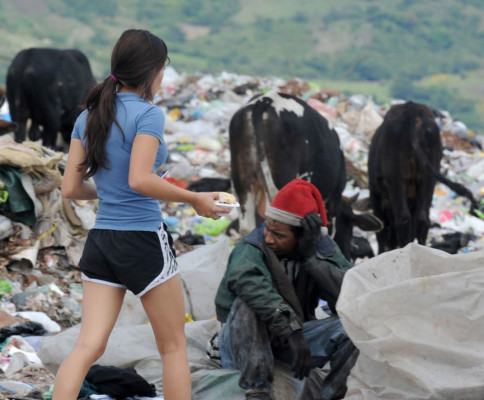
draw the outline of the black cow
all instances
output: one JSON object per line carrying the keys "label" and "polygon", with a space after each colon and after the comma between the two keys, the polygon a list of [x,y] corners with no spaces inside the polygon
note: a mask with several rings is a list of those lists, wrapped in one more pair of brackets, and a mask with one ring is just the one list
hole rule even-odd
{"label": "black cow", "polygon": [[266,205],[272,200],[279,189],[294,178],[304,179],[314,184],[320,191],[324,200],[329,220],[332,224],[334,238],[345,256],[350,260],[350,244],[353,222],[363,229],[375,229],[374,225],[366,226],[362,224],[375,223],[367,214],[354,214],[348,202],[342,202],[342,193],[346,184],[346,172],[344,156],[337,133],[329,127],[327,120],[319,113],[302,100],[294,96],[273,91],[262,95],[256,95],[248,103],[234,114],[230,122],[229,129],[231,160],[231,177],[234,189],[240,204],[240,216],[239,229],[242,234],[246,233],[262,222]]}
{"label": "black cow", "polygon": [[430,224],[429,213],[436,182],[439,181],[447,185],[458,194],[471,199],[471,209],[478,207],[471,192],[463,186],[448,179],[439,172],[443,154],[439,128],[430,109],[425,105],[412,102],[392,106],[371,140],[368,164],[369,186],[371,205],[375,215],[383,221],[385,227],[377,233],[378,249],[379,253],[402,247],[416,239],[420,245],[425,245]]}
{"label": "black cow", "polygon": [[19,128],[14,135],[17,142],[23,142],[26,138],[26,129],[27,119],[31,121],[29,132],[29,140],[37,140],[41,138],[44,146],[54,148],[56,144],[57,135],[60,131],[64,140],[68,144],[74,123],[81,110],[80,106],[84,103],[88,91],[95,83],[89,62],[85,55],[79,51],[73,49],[65,50],[45,48],[31,48],[20,51],[13,60],[8,70],[6,79],[7,95],[12,120],[19,124]]}

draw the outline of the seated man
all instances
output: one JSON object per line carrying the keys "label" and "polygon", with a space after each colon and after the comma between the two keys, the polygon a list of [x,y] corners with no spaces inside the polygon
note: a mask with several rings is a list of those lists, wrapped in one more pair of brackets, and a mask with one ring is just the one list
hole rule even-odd
{"label": "seated man", "polygon": [[[344,274],[352,265],[342,254],[336,244],[327,234],[327,220],[323,200],[317,188],[310,183],[296,178],[282,188],[268,207],[264,224],[239,241],[229,257],[227,269],[217,291],[215,301],[217,318],[222,324],[218,339],[222,368],[240,369],[239,386],[245,390],[246,399],[272,399],[271,386],[273,379],[274,358],[290,363],[296,378],[304,379],[313,367],[323,367],[329,360],[331,368],[322,385],[321,399],[341,399],[347,391],[346,380],[359,352],[347,336],[336,313],[335,307],[339,294]],[[315,311],[320,299],[327,301],[331,314],[328,318],[316,319]]]}

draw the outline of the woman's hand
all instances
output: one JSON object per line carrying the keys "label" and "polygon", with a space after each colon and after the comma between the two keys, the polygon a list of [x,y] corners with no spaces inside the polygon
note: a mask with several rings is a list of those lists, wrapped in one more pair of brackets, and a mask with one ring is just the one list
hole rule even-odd
{"label": "woman's hand", "polygon": [[217,220],[222,216],[216,214],[228,214],[231,210],[230,208],[222,207],[216,205],[216,202],[219,201],[219,192],[197,192],[195,198],[191,203],[192,207],[194,208],[198,215],[205,217],[211,218]]}

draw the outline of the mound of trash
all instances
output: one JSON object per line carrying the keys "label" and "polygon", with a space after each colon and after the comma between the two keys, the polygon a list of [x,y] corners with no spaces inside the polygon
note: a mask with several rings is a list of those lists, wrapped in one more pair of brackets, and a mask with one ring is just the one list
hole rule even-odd
{"label": "mound of trash", "polygon": [[[10,134],[0,137],[0,394],[47,399],[59,361],[71,344],[80,320],[82,289],[78,264],[88,229],[94,225],[97,201],[76,201],[63,199],[60,190],[67,153],[53,151],[36,142],[15,143]],[[180,74],[168,66],[161,88],[153,100],[166,114],[165,140],[169,148],[169,158],[161,171],[170,182],[185,188],[192,188],[206,179],[230,192],[230,159],[228,128],[231,116],[255,94],[274,89],[299,96],[324,116],[338,133],[347,161],[348,179],[345,194],[368,196],[367,160],[369,143],[390,105],[377,105],[370,96],[346,95],[329,88],[321,88],[300,79],[285,80],[275,77],[246,76],[224,72],[220,74]],[[190,348],[194,349],[190,359],[197,398],[205,398],[208,383],[217,379],[236,384],[236,374],[221,370],[215,365],[200,367],[206,339],[217,327],[213,299],[229,253],[238,235],[226,230],[237,215],[236,209],[226,217],[216,221],[197,216],[189,206],[176,203],[160,203],[166,222],[174,236],[185,291],[187,324],[198,323],[201,328],[187,329]],[[427,245],[455,254],[479,251],[484,247],[484,219],[467,214],[464,200],[440,183],[435,188],[430,217],[432,224]],[[434,110],[445,148],[442,169],[449,178],[467,186],[479,200],[484,196],[484,157],[480,137],[444,110]],[[133,329],[145,330],[147,318],[135,300],[128,296],[115,335],[130,355],[120,361],[117,351],[107,353],[103,364],[124,368],[136,367],[136,371],[157,388],[158,398],[162,398],[160,360],[154,347],[147,352],[139,343],[131,347],[124,342]],[[275,379],[292,394],[303,389],[287,378],[288,374],[280,366]],[[355,229],[355,236],[365,236],[376,251],[375,236]],[[8,103],[0,108],[0,118],[9,122]],[[53,341],[57,344],[55,357],[50,351]],[[206,367],[213,372],[210,379],[204,372]],[[200,286],[201,276],[207,281]]]}

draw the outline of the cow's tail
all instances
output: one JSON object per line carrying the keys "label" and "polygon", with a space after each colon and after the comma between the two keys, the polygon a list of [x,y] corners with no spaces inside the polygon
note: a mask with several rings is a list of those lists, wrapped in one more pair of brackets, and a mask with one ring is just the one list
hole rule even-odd
{"label": "cow's tail", "polygon": [[449,179],[437,170],[435,168],[430,162],[427,156],[420,145],[419,139],[417,134],[416,123],[417,121],[413,120],[411,131],[412,133],[412,144],[414,149],[416,153],[417,159],[426,166],[428,171],[440,182],[444,184],[454,191],[457,194],[470,200],[471,204],[470,208],[469,213],[475,216],[477,216],[476,210],[478,210],[478,204],[471,191],[461,184],[460,184]]}

